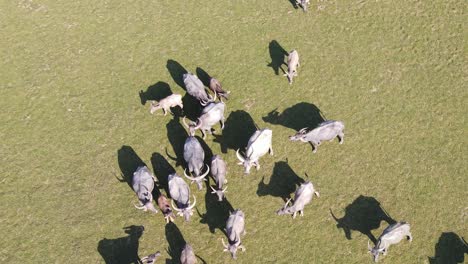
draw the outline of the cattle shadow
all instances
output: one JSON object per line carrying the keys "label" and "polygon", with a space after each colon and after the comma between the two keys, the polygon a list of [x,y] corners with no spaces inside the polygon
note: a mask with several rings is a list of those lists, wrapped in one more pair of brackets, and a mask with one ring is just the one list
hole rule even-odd
{"label": "cattle shadow", "polygon": [[173,94],[168,83],[160,81],[148,87],[147,87],[146,91],[141,90],[139,93],[140,98],[142,106],[143,105],[145,105],[147,101],[160,101],[160,100],[165,98],[168,96]]}
{"label": "cattle shadow", "polygon": [[171,60],[171,59],[167,61],[166,67],[174,81],[175,81],[175,83],[185,90],[186,90],[185,85],[183,79],[183,74],[188,73],[188,72],[181,64],[174,60]]}
{"label": "cattle shadow", "polygon": [[188,118],[192,120],[196,120],[200,116],[203,109],[199,101],[188,93],[187,93],[183,96],[182,101],[184,107],[183,110],[184,115]]}
{"label": "cattle shadow", "polygon": [[452,264],[465,263],[465,254],[468,254],[468,246],[465,240],[460,237],[455,233],[451,232],[445,232],[441,234],[435,248],[435,257],[429,257],[429,264]]}
{"label": "cattle shadow", "polygon": [[297,188],[300,184],[304,183],[304,179],[303,179],[296,174],[289,165],[287,161],[279,161],[281,162],[276,162],[271,176],[268,184],[265,184],[265,177],[262,178],[258,185],[257,194],[259,196],[265,196],[269,195],[275,197],[279,197],[286,201],[291,197],[291,193],[294,193]]}
{"label": "cattle shadow", "polygon": [[222,201],[218,201],[217,194],[212,194],[208,183],[206,184],[205,203],[206,212],[202,214],[197,210],[197,212],[201,219],[199,223],[207,224],[210,232],[214,234],[217,228],[218,229],[227,236],[227,234],[225,230],[226,226],[226,222],[230,214],[234,209],[225,196]]}
{"label": "cattle shadow", "polygon": [[287,0],[290,2],[294,9],[298,9],[298,5],[296,1],[297,0]]}
{"label": "cattle shadow", "polygon": [[183,126],[180,122],[178,117],[174,117],[173,119],[166,124],[167,134],[168,139],[176,156],[174,157],[170,156],[166,148],[166,152],[167,156],[176,162],[175,166],[184,166],[185,162],[183,157],[184,147],[185,141],[188,136],[187,132]]}
{"label": "cattle shadow", "polygon": [[[167,198],[168,197],[170,197],[168,185],[168,176],[171,174],[176,172],[174,168],[172,166],[161,154],[156,152],[152,154],[151,159],[151,163],[153,167],[154,173],[158,181],[158,188],[163,189],[165,190]],[[153,197],[157,197],[159,196],[155,196]]]}
{"label": "cattle shadow", "polygon": [[230,113],[225,123],[224,131],[222,131],[222,135],[214,135],[215,139],[214,141],[220,144],[222,153],[227,153],[227,149],[231,149],[235,151],[238,149],[245,150],[249,139],[254,134],[257,129],[256,125],[250,114],[242,110],[238,110]]}
{"label": "cattle shadow", "polygon": [[390,225],[396,223],[396,221],[390,217],[375,198],[361,195],[345,208],[345,215],[339,219],[334,215],[330,208],[330,213],[337,223],[337,228],[343,228],[345,235],[348,240],[352,240],[351,231],[357,231],[367,236],[374,244],[378,241],[371,232],[371,231],[379,228],[381,221],[385,221]]}
{"label": "cattle shadow", "polygon": [[138,264],[142,262],[138,256],[139,240],[142,235],[145,227],[132,225],[128,227],[124,227],[125,232],[127,236],[119,238],[113,239],[109,239],[105,238],[99,241],[97,249],[99,253],[100,253],[106,264]]}
{"label": "cattle shadow", "polygon": [[287,73],[286,72],[282,67],[283,64],[286,65],[285,59],[288,55],[288,53],[276,40],[272,40],[269,44],[269,53],[271,60],[271,64],[270,62],[267,66],[272,68],[277,76],[278,74],[279,76],[279,69],[281,69],[283,73]]}
{"label": "cattle shadow", "polygon": [[143,166],[147,166],[136,153],[133,148],[129,146],[123,145],[117,152],[118,163],[121,171],[122,179],[119,179],[120,182],[126,182],[132,189],[132,180],[133,174],[137,169],[138,167]]}
{"label": "cattle shadow", "polygon": [[285,127],[293,129],[297,131],[301,129],[306,127],[313,128],[317,127],[320,123],[325,121],[324,117],[321,112],[319,108],[315,105],[310,103],[302,102],[286,109],[281,113],[280,113],[275,109],[262,118],[265,122],[277,125],[281,125]]}
{"label": "cattle shadow", "polygon": [[199,67],[196,68],[196,73],[198,77],[202,82],[205,86],[209,87],[209,82],[210,84],[211,77],[206,71]]}
{"label": "cattle shadow", "polygon": [[166,264],[176,264],[180,263],[180,260],[181,252],[186,243],[186,242],[182,234],[179,229],[173,222],[169,222],[165,227],[165,235],[166,239],[168,242],[168,247],[167,251],[171,259],[166,259]]}

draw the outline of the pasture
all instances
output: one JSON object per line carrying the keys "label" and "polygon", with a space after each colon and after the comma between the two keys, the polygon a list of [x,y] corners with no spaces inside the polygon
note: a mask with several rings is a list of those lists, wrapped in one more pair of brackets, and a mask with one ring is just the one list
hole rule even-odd
{"label": "pasture", "polygon": [[[380,263],[464,263],[467,250],[460,237],[468,237],[467,146],[467,59],[466,2],[454,0],[418,1],[312,1],[307,14],[287,0],[226,1],[89,1],[14,0],[0,2],[1,26],[1,80],[0,215],[2,243],[0,250],[0,263],[132,263],[136,255],[142,257],[160,249],[162,256],[156,263],[177,263],[184,240],[192,245],[197,256],[210,263],[372,263],[366,247],[369,238],[377,238],[390,221],[408,221],[411,225],[413,242],[403,241],[391,247]],[[215,136],[208,135],[205,147],[215,154],[220,154],[229,165],[227,201],[218,204],[214,195],[190,186],[197,199],[196,211],[189,223],[177,216],[174,224],[166,225],[161,213],[153,215],[135,209],[136,195],[126,182],[138,165],[146,164],[162,182],[172,167],[183,176],[183,166],[168,156],[180,156],[186,135],[180,116],[149,114],[150,101],[172,93],[186,95],[181,76],[186,70],[203,78],[215,76],[231,94],[226,106],[226,126],[223,132],[216,126]],[[245,147],[256,123],[259,127],[272,129],[274,155],[260,158],[261,169],[245,176],[235,154],[235,149]],[[346,126],[343,146],[336,141],[323,143],[314,155],[309,144],[289,141],[288,137],[303,127],[316,125],[324,119],[342,120]],[[239,253],[236,262],[222,249],[223,227],[231,207],[242,209],[246,216],[246,235],[241,239],[247,250]],[[276,216],[276,212],[307,174],[321,195],[306,206],[304,217]],[[291,87],[282,73],[284,54],[293,49],[299,52],[301,65]],[[197,105],[187,96],[184,102],[186,115],[195,120]]]}

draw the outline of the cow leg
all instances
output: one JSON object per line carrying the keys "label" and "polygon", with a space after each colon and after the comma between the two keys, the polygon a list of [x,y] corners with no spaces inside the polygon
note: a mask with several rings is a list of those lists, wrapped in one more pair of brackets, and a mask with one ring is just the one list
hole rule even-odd
{"label": "cow leg", "polygon": [[294,212],[293,215],[293,219],[297,218],[296,217],[297,212]]}
{"label": "cow leg", "polygon": [[304,215],[304,211],[302,210],[300,210],[300,214],[302,218]]}
{"label": "cow leg", "polygon": [[164,113],[164,116],[166,116],[166,113],[167,115],[166,109],[162,108],[164,109],[162,109]]}
{"label": "cow leg", "polygon": [[224,117],[223,117],[220,122],[221,122],[221,130],[223,130],[225,125],[224,122]]}
{"label": "cow leg", "polygon": [[386,247],[383,251],[383,255],[386,256],[388,252]]}
{"label": "cow leg", "polygon": [[257,162],[254,163],[258,172],[259,168],[260,170],[260,164]]}
{"label": "cow leg", "polygon": [[274,156],[272,155],[274,154],[273,151],[272,147],[271,145],[269,151],[270,155]]}
{"label": "cow leg", "polygon": [[312,147],[313,153],[316,153],[317,149],[317,146],[311,142],[309,140],[309,143]]}
{"label": "cow leg", "polygon": [[343,144],[344,140],[344,133],[339,133],[341,134],[337,134],[339,135],[337,136],[339,140],[339,144]]}
{"label": "cow leg", "polygon": [[412,242],[412,238],[413,240],[411,233],[408,233],[407,238],[409,241],[410,242]]}
{"label": "cow leg", "polygon": [[200,130],[202,134],[202,138],[205,139],[206,138],[206,134],[205,134],[203,129],[200,129]]}

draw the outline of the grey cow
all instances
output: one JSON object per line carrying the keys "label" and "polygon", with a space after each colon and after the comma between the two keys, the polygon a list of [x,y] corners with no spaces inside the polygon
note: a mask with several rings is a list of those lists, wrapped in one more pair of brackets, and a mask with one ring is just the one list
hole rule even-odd
{"label": "grey cow", "polygon": [[136,208],[141,209],[145,211],[149,210],[152,212],[157,213],[157,211],[153,204],[153,199],[152,192],[154,188],[154,184],[155,178],[153,174],[149,170],[146,166],[139,166],[133,175],[132,182],[132,187],[138,197],[140,203],[140,207],[135,205]]}
{"label": "grey cow", "polygon": [[190,73],[187,73],[183,75],[183,80],[188,94],[189,94],[195,98],[200,101],[200,103],[204,106],[208,104],[209,102],[213,102],[217,99],[210,96],[206,93],[205,88],[203,84],[199,78],[195,75]]}
{"label": "grey cow", "polygon": [[207,171],[202,175],[202,171],[204,164],[205,153],[199,141],[193,136],[189,136],[186,140],[184,146],[184,159],[188,165],[189,172],[195,175],[194,177],[187,175],[185,168],[184,171],[184,176],[189,179],[193,182],[191,183],[196,182],[198,189],[201,190],[203,185],[202,186],[203,181],[206,181],[205,177],[209,174],[209,168],[207,165]]}
{"label": "grey cow", "polygon": [[180,260],[181,264],[193,264],[197,263],[197,259],[194,252],[192,246],[186,243],[181,253],[181,255]]}
{"label": "grey cow", "polygon": [[212,157],[211,164],[211,173],[216,183],[216,189],[214,189],[211,185],[212,193],[217,195],[218,197],[218,201],[222,201],[225,193],[227,189],[227,187],[226,186],[223,190],[223,185],[227,183],[226,175],[227,173],[227,166],[226,164],[219,155],[215,155]]}
{"label": "grey cow", "polygon": [[373,255],[375,263],[378,261],[379,253],[383,253],[383,255],[387,255],[389,246],[393,244],[399,243],[402,239],[406,237],[411,243],[412,239],[412,236],[410,232],[410,227],[409,223],[403,222],[399,222],[388,226],[383,232],[379,238],[374,248],[372,249],[368,241],[368,248],[369,252]]}
{"label": "grey cow", "polygon": [[310,0],[296,0],[296,2],[298,5],[299,3],[302,8],[304,12],[307,12],[308,7],[310,4]]}
{"label": "grey cow", "polygon": [[186,122],[184,116],[183,122],[185,126],[189,129],[190,134],[194,135],[196,130],[199,128],[202,134],[204,140],[206,137],[205,131],[210,134],[212,133],[212,127],[219,122],[221,123],[221,130],[224,129],[224,124],[225,116],[224,118],[225,105],[222,101],[217,103],[210,103],[203,109],[201,114],[198,119],[197,123],[191,123],[189,126]]}
{"label": "grey cow", "polygon": [[287,61],[288,68],[288,72],[285,73],[284,76],[287,76],[290,86],[293,82],[293,77],[298,75],[297,73],[297,69],[300,65],[299,60],[299,56],[297,51],[295,50],[293,50],[289,53]]}
{"label": "grey cow", "polygon": [[142,258],[141,259],[141,263],[148,264],[154,264],[155,262],[161,255],[160,251],[158,251],[154,253],[149,255]]}
{"label": "grey cow", "polygon": [[296,213],[299,212],[302,217],[304,214],[304,207],[311,202],[314,194],[318,197],[320,197],[319,191],[316,191],[312,183],[308,181],[300,185],[300,187],[295,191],[294,203],[290,206],[288,206],[291,200],[291,199],[288,200],[282,209],[278,210],[277,213],[278,215],[291,214],[293,215],[293,220],[296,216]]}
{"label": "grey cow", "polygon": [[315,129],[304,128],[298,131],[294,136],[290,136],[289,139],[292,141],[297,141],[308,142],[312,145],[314,154],[317,150],[317,147],[322,143],[320,142],[325,140],[332,141],[337,136],[341,145],[344,141],[344,123],[340,121],[329,120],[319,124]]}
{"label": "grey cow", "polygon": [[[191,216],[193,213],[192,209],[196,203],[196,199],[193,195],[194,201],[190,206],[190,191],[189,187],[182,178],[175,173],[169,175],[168,180],[169,192],[172,199],[171,203],[173,208],[177,211],[178,215],[184,216],[185,221],[189,221]],[[173,204],[174,199],[178,205]]]}
{"label": "grey cow", "polygon": [[240,236],[246,234],[245,229],[245,215],[241,210],[237,209],[230,215],[226,223],[226,231],[228,238],[229,244],[226,244],[222,238],[222,241],[225,253],[228,250],[231,254],[233,259],[236,259],[238,257],[236,255],[237,249],[241,249],[243,251],[247,250],[245,248],[242,244],[241,246],[241,241]]}
{"label": "grey cow", "polygon": [[236,155],[240,162],[239,161],[238,165],[243,165],[245,170],[244,171],[245,174],[249,174],[252,166],[255,166],[258,171],[260,169],[259,158],[266,154],[268,152],[273,156],[272,141],[272,130],[268,129],[264,129],[260,130],[257,130],[250,138],[246,149],[245,158],[239,153],[239,149],[236,151]]}

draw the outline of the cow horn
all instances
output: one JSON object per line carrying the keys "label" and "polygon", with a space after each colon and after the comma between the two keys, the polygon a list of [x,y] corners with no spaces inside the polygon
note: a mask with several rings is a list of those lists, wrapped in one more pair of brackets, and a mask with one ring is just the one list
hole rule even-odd
{"label": "cow horn", "polygon": [[144,206],[138,206],[134,204],[135,208],[142,210],[143,210],[147,208],[143,205]]}
{"label": "cow horn", "polygon": [[196,178],[194,177],[188,176],[186,173],[186,169],[184,169],[184,176],[189,179],[193,181],[196,181]]}
{"label": "cow horn", "polygon": [[182,122],[183,120],[183,124],[188,128],[189,128],[188,124],[186,122],[186,118],[184,115]]}
{"label": "cow horn", "polygon": [[175,205],[173,200],[171,200],[171,204],[175,211],[176,209],[177,212],[181,212],[183,210],[181,209],[180,209]]}
{"label": "cow horn", "polygon": [[194,130],[199,129],[200,129],[200,128],[202,124],[202,122],[200,118],[198,118],[198,123],[194,128]]}
{"label": "cow horn", "polygon": [[210,188],[212,189],[212,193],[211,191],[212,194],[216,193],[216,191],[210,184]]}
{"label": "cow horn", "polygon": [[193,208],[196,204],[196,198],[194,194],[193,196],[194,200],[193,204],[188,207],[187,210],[189,210]]}
{"label": "cow horn", "polygon": [[222,243],[223,245],[227,250],[228,246],[225,242],[223,238],[222,237]]}
{"label": "cow horn", "polygon": [[227,185],[222,191],[223,193],[226,192],[227,188],[229,187]]}
{"label": "cow horn", "polygon": [[242,162],[245,162],[245,160],[241,155],[239,152],[239,148],[236,152],[236,155],[238,159]]}
{"label": "cow horn", "polygon": [[205,164],[207,168],[207,171],[202,175],[199,177],[202,179],[206,177],[210,171],[210,170],[209,166]]}
{"label": "cow horn", "polygon": [[292,199],[293,198],[289,198],[286,203],[284,207],[284,209],[285,209]]}
{"label": "cow horn", "polygon": [[213,102],[215,102],[217,98],[217,93],[218,92],[214,91],[214,97]]}

